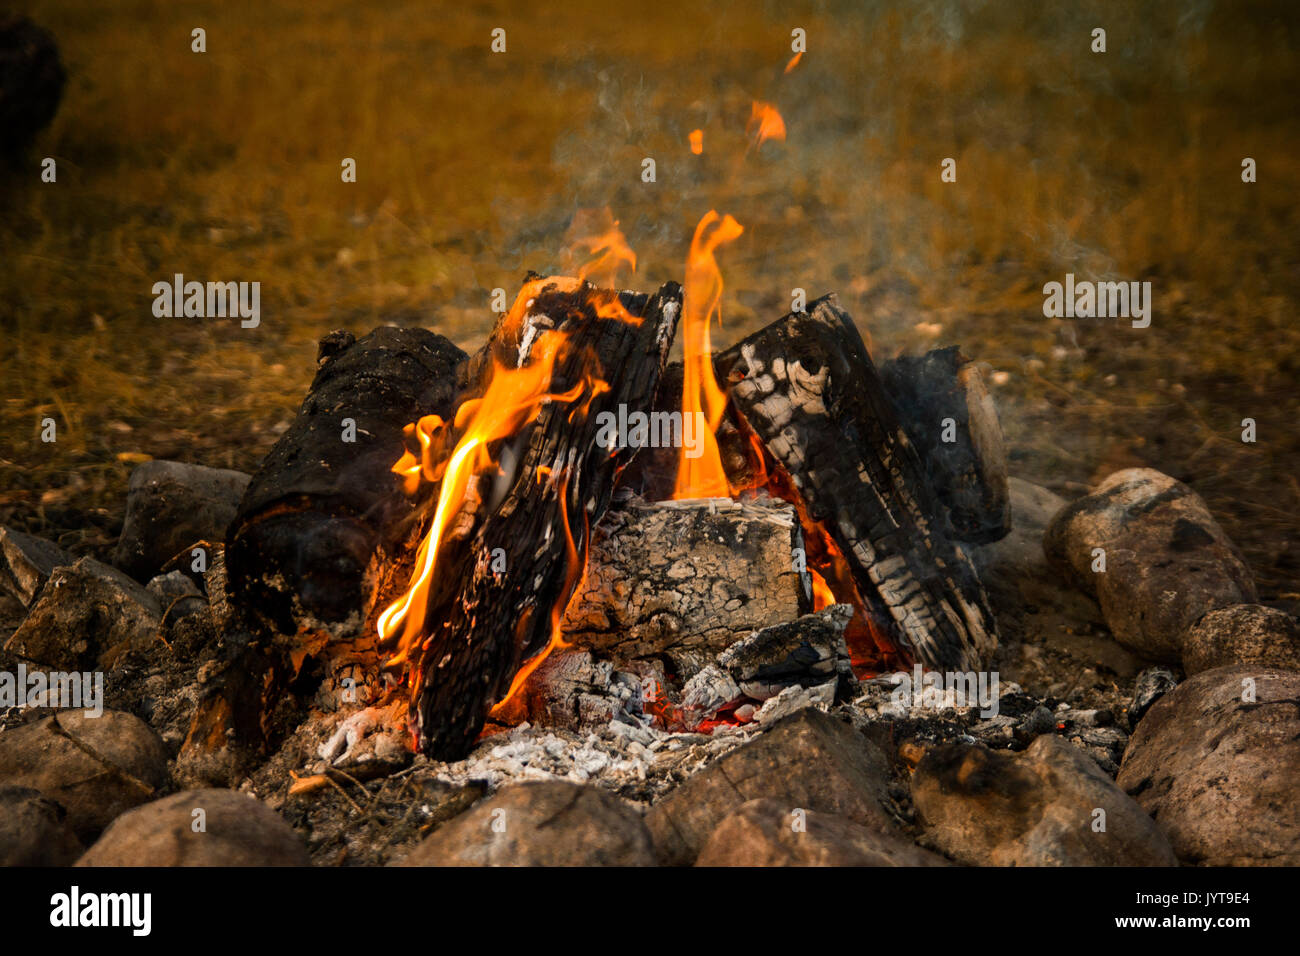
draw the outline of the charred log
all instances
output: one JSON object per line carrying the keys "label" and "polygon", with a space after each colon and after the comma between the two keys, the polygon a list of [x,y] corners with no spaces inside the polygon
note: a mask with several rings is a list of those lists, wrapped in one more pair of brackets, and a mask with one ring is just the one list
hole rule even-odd
{"label": "charred log", "polygon": [[917,451],[900,425],[882,381],[852,320],[830,295],[812,304],[808,312],[791,314],[752,335],[718,357],[717,366],[730,384],[731,403],[742,424],[758,436],[801,501],[809,520],[827,530],[848,563],[859,594],[881,624],[890,623],[896,648],[926,666],[949,670],[978,670],[995,647],[992,616],[975,572],[965,554],[937,526],[938,507]]}
{"label": "charred log", "polygon": [[333,333],[322,341],[318,372],[295,420],[267,456],[246,491],[227,537],[226,566],[234,602],[270,621],[279,633],[291,635],[303,629],[328,631],[335,638],[358,635],[372,605],[379,567],[401,551],[413,511],[392,468],[402,453],[404,427],[426,414],[452,415],[458,388],[457,373],[467,356],[445,338],[425,330],[382,327],[356,341],[349,333]]}
{"label": "charred log", "polygon": [[520,666],[547,647],[555,630],[554,611],[564,606],[577,582],[571,573],[570,542],[580,560],[588,549],[591,530],[607,508],[619,469],[627,464],[635,449],[598,445],[602,413],[616,414],[620,405],[643,412],[650,411],[680,312],[680,287],[671,282],[653,296],[621,292],[617,298],[632,320],[613,314],[613,294],[585,286],[569,293],[548,285],[531,298],[519,327],[493,333],[495,355],[515,346],[516,365],[526,365],[532,345],[548,329],[567,335],[556,362],[552,388],[559,392],[581,381],[585,370],[594,366],[608,388],[587,395],[580,410],[570,403],[551,403],[516,441],[503,480],[508,486],[478,504],[471,531],[458,531],[445,556],[439,552],[439,585],[428,598],[418,694],[414,707],[419,746],[428,754],[443,759],[457,759],[467,753],[493,705],[504,699]]}
{"label": "charred log", "polygon": [[955,539],[973,543],[988,543],[1004,537],[1012,528],[1006,454],[1000,424],[980,366],[964,357],[957,347],[948,347],[917,357],[902,357],[881,363],[880,375],[900,421],[924,463],[927,477],[947,514],[947,530]]}

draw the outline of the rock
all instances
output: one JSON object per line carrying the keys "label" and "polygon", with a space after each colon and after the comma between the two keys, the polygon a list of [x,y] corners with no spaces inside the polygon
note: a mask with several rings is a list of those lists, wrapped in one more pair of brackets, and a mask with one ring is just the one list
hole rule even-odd
{"label": "rock", "polygon": [[1182,644],[1182,658],[1184,669],[1189,676],[1211,669],[1236,664],[1252,664],[1300,670],[1300,622],[1294,617],[1278,609],[1256,604],[1242,604],[1210,611],[1187,631]]}
{"label": "rock", "polygon": [[155,597],[125,574],[87,557],[72,565],[55,568],[25,620],[4,647],[7,652],[59,671],[105,669],[115,657],[129,648],[146,649],[158,636],[161,610]]}
{"label": "rock", "polygon": [[[928,750],[912,777],[912,793],[917,813],[932,844],[955,860],[972,865],[1027,866],[1153,866],[1177,864],[1168,841],[1141,807],[1112,782],[1092,759],[1056,736],[1039,736],[1022,754],[990,750],[980,745],[950,742]],[[1105,832],[1094,831],[1095,821],[1104,820]]]}
{"label": "rock", "polygon": [[[1153,705],[1135,730],[1116,782],[1155,818],[1183,863],[1217,866],[1260,865],[1300,865],[1300,800],[1295,799],[1300,773],[1300,672],[1249,664],[1213,669],[1189,678]],[[1243,693],[1253,682],[1254,700],[1243,700]]]}
{"label": "rock", "polygon": [[150,800],[167,782],[167,753],[160,739],[147,724],[130,714],[107,710],[100,717],[86,716],[82,711],[62,711],[52,716],[0,733],[0,779],[7,784],[34,789],[65,808],[69,826],[82,840],[93,839],[103,827],[124,811]]}
{"label": "rock", "polygon": [[184,791],[132,810],[116,818],[95,844],[76,862],[77,867],[153,866],[158,867],[200,866],[310,866],[311,860],[300,838],[281,817],[254,797],[236,791],[211,789]]}
{"label": "rock", "polygon": [[63,866],[71,863],[82,853],[82,846],[67,824],[65,811],[60,805],[33,789],[16,786],[0,785],[0,867],[31,866]]}
{"label": "rock", "polygon": [[506,788],[438,829],[403,860],[401,866],[635,866],[655,864],[650,837],[639,813],[632,805],[602,788],[557,781],[525,783]]}
{"label": "rock", "polygon": [[806,709],[789,716],[748,743],[720,757],[656,802],[645,819],[662,862],[677,865],[691,864],[718,825],[740,805],[752,799],[769,798],[786,807],[838,814],[877,832],[890,832],[895,825],[887,812],[888,769],[883,752],[851,727],[819,711]]}
{"label": "rock", "polygon": [[[1231,541],[1213,518],[1203,500],[1183,483],[1152,469],[1127,469],[1112,474],[1091,494],[1067,506],[1055,517],[1044,539],[1045,554],[1090,593],[1095,593],[1112,633],[1121,644],[1150,661],[1165,663],[1179,663],[1184,632],[1210,610],[1257,600],[1253,578]],[[1105,550],[1105,572],[1092,572],[1095,548]]]}
{"label": "rock", "polygon": [[176,570],[164,575],[157,575],[148,582],[147,589],[157,600],[165,618],[169,623],[179,617],[201,612],[208,608],[208,601],[191,578],[182,571]]}
{"label": "rock", "polygon": [[1047,489],[1014,477],[1008,482],[1013,520],[1011,532],[999,542],[968,548],[996,616],[1003,647],[1000,666],[1031,677],[1039,670],[1045,671],[1037,682],[1047,684],[1060,668],[1041,665],[1019,645],[1042,645],[1065,658],[1064,665],[1073,670],[1099,666],[1122,677],[1131,677],[1142,668],[1142,661],[1117,643],[1107,633],[1103,615],[1095,600],[1073,585],[1072,579],[1048,561],[1043,548],[1044,535],[1053,517],[1066,506],[1066,501]]}
{"label": "rock", "polygon": [[1175,688],[1179,681],[1173,672],[1163,667],[1151,667],[1142,671],[1135,681],[1132,699],[1127,711],[1127,716],[1130,729],[1135,728],[1152,705],[1164,695]]}
{"label": "rock", "polygon": [[773,800],[760,799],[746,802],[722,821],[709,837],[695,862],[695,866],[947,866],[949,861],[917,846],[903,837],[871,830],[837,815],[793,808]]}
{"label": "rock", "polygon": [[144,463],[133,470],[128,486],[126,518],[113,563],[138,580],[146,581],[173,557],[204,539],[223,540],[228,526],[234,517],[243,494],[251,479],[249,475],[236,471],[158,460]]}
{"label": "rock", "polygon": [[54,543],[0,525],[0,590],[17,599],[26,607],[30,606],[38,593],[55,568],[72,562],[72,558]]}

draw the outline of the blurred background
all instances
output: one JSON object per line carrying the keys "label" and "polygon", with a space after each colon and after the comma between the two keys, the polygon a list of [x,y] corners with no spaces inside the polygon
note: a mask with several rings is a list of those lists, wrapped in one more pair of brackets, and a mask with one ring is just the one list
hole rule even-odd
{"label": "blurred background", "polygon": [[[793,288],[838,293],[879,358],[953,343],[992,366],[1014,473],[1071,497],[1119,466],[1150,464],[1196,488],[1247,555],[1265,600],[1300,601],[1300,380],[1297,68],[1300,6],[1292,2],[771,2],[361,3],[326,0],[235,3],[50,0],[15,5],[56,37],[68,78],[59,112],[23,159],[0,173],[0,522],[56,539],[73,552],[107,556],[120,528],[129,469],[149,456],[252,471],[293,415],[315,370],[315,340],[336,327],[362,333],[381,323],[427,326],[472,349],[492,325],[489,291],[563,266],[567,228],[578,209],[609,207],[638,254],[637,288],[680,278],[693,226],[711,207],[736,216],[746,233],[718,254],[726,285],[720,346],[787,312]],[[1072,272],[1080,279],[1153,282],[1153,324],[1043,318],[1043,285]],[[177,273],[202,281],[261,281],[261,327],[246,331],[233,319],[154,319],[152,285]],[[787,140],[754,146],[745,129],[753,100],[771,101],[785,118]],[[788,75],[793,28],[806,30],[808,52]],[[40,419],[57,420],[58,444],[40,443]],[[57,184],[40,183],[42,157],[57,159]],[[357,159],[357,183],[340,182],[342,158]],[[1241,182],[1242,158],[1257,160],[1258,183]],[[944,157],[957,160],[957,183],[939,181]],[[1090,52],[1094,27],[1107,30],[1107,53]],[[1258,421],[1258,443],[1240,441],[1245,417]],[[190,52],[193,28],[206,29],[207,53]],[[507,52],[490,53],[491,30],[506,30]],[[655,159],[657,182],[641,181],[643,158]],[[704,131],[701,156],[687,145],[692,129]]]}

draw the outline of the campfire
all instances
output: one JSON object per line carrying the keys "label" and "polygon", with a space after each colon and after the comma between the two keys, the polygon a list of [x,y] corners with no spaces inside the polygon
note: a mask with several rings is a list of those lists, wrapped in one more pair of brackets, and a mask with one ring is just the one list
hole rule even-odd
{"label": "campfire", "polygon": [[[864,678],[912,667],[979,671],[996,647],[992,614],[960,541],[991,541],[1008,527],[1006,478],[998,428],[977,367],[952,349],[877,369],[854,322],[829,294],[720,352],[711,345],[724,287],[716,252],[743,232],[736,219],[709,211],[692,237],[682,286],[670,282],[652,294],[618,290],[637,262],[625,236],[606,213],[574,243],[588,258],[571,276],[530,275],[479,351],[471,357],[432,333],[384,328],[358,341],[341,332],[322,341],[320,371],[302,411],[253,479],[231,530],[224,563],[233,613],[249,634],[274,634],[270,642],[254,640],[240,673],[261,675],[251,699],[246,677],[219,686],[200,708],[185,746],[202,749],[232,738],[261,745],[291,688],[323,688],[326,704],[348,715],[322,752],[348,755],[372,733],[403,727],[409,747],[441,760],[463,758],[481,736],[528,721],[568,726],[620,718],[671,732],[748,723],[785,692],[844,701]],[[367,439],[350,447],[329,434],[346,410]],[[599,687],[576,675],[599,672]],[[669,361],[676,339],[683,358]]]}

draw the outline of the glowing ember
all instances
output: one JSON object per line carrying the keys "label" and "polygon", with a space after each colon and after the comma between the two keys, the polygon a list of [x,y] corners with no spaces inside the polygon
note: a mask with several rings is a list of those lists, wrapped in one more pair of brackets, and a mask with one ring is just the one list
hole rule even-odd
{"label": "glowing ember", "polygon": [[787,74],[791,73],[799,63],[803,55],[802,50],[793,56],[784,69],[784,73]]}
{"label": "glowing ember", "polygon": [[699,129],[695,129],[689,135],[689,141],[691,152],[696,155],[701,155],[703,151],[703,132]]}

